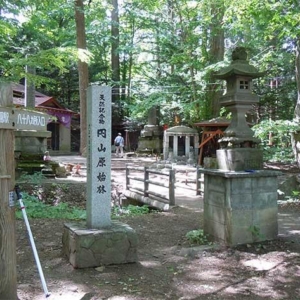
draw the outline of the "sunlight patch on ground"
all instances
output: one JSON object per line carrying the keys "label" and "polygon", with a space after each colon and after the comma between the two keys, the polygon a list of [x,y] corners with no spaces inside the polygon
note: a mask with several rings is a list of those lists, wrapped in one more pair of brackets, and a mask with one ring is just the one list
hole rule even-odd
{"label": "sunlight patch on ground", "polygon": [[252,268],[258,271],[266,271],[270,270],[274,268],[278,265],[283,261],[283,257],[280,261],[278,261],[278,257],[276,261],[271,261],[267,259],[263,259],[261,258],[259,259],[255,259],[244,261],[242,263],[244,266]]}
{"label": "sunlight patch on ground", "polygon": [[129,297],[125,296],[114,296],[107,299],[108,300],[131,300],[132,298],[132,296],[127,296]]}
{"label": "sunlight patch on ground", "polygon": [[267,299],[287,299],[287,294],[274,288],[273,284],[259,277],[255,277],[249,279],[244,282],[241,283],[241,285],[232,285],[228,287],[224,290],[224,293],[229,294],[235,295],[239,295],[240,299],[246,298],[255,295],[259,297],[264,297]]}
{"label": "sunlight patch on ground", "polygon": [[[51,294],[50,296],[46,298],[44,294],[41,293],[40,295],[36,296],[30,300],[43,300],[47,299],[52,300],[81,300],[86,293],[87,292],[72,292],[66,291],[56,292],[56,291],[52,293]],[[19,296],[21,296],[20,293]],[[22,296],[21,299],[23,299]],[[25,299],[27,299],[26,297]]]}
{"label": "sunlight patch on ground", "polygon": [[144,267],[149,268],[154,268],[159,267],[161,266],[161,262],[157,261],[142,261],[138,262]]}
{"label": "sunlight patch on ground", "polygon": [[300,230],[290,230],[289,233],[293,235],[300,235]]}

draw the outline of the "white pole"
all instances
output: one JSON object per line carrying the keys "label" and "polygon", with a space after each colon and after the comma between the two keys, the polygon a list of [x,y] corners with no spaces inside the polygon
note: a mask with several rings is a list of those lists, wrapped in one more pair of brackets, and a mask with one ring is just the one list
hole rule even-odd
{"label": "white pole", "polygon": [[27,216],[26,212],[25,207],[22,200],[22,195],[21,195],[19,187],[16,187],[15,189],[22,213],[27,229],[30,241],[34,256],[36,262],[40,277],[44,292],[46,298],[50,296],[51,295],[48,290],[47,287],[42,268],[40,262],[38,254],[36,248],[34,240],[30,226]]}

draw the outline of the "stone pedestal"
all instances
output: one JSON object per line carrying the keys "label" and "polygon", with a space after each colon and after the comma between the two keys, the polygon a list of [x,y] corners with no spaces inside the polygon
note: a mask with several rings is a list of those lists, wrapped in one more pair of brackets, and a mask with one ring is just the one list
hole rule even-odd
{"label": "stone pedestal", "polygon": [[204,201],[204,231],[217,241],[222,242],[229,246],[275,239],[278,233],[278,227],[277,214],[278,210],[277,203],[277,177],[281,172],[269,171],[237,172],[232,172],[217,170],[203,170],[205,186]]}
{"label": "stone pedestal", "polygon": [[143,153],[144,152],[151,151],[151,153],[156,152],[156,153],[160,153],[162,148],[162,137],[161,128],[157,125],[145,125],[143,130],[141,131],[141,135],[139,138],[138,143],[138,147],[137,152]]}
{"label": "stone pedestal", "polygon": [[162,148],[162,140],[161,138],[157,136],[154,136],[150,138],[144,137],[139,137],[138,143],[138,147],[137,152],[142,153],[160,153]]}
{"label": "stone pedestal", "polygon": [[29,130],[19,130],[15,131],[15,151],[20,152],[25,155],[30,155],[39,154],[43,155],[44,153],[47,149],[47,138],[51,137],[51,132],[47,131],[41,131],[35,130],[37,131]]}
{"label": "stone pedestal", "polygon": [[69,223],[65,224],[63,235],[63,251],[68,257],[70,262],[74,268],[80,268],[95,267],[105,265],[129,263],[133,263],[137,261],[137,236],[134,230],[126,224],[121,223],[117,221],[112,221],[111,226],[107,228],[99,229],[88,229],[85,223]]}
{"label": "stone pedestal", "polygon": [[263,153],[261,149],[255,148],[231,148],[233,149],[227,148],[229,149],[223,149],[217,150],[217,160],[219,169],[223,170],[232,171],[258,170],[263,170]]}

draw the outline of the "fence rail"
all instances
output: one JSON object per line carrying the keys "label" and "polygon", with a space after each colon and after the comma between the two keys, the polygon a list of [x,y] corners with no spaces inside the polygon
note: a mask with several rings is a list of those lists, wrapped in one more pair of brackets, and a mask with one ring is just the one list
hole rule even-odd
{"label": "fence rail", "polygon": [[[127,165],[126,168],[126,190],[137,191],[142,193],[144,197],[149,197],[149,195],[155,196],[159,200],[170,205],[175,205],[174,185],[175,181],[175,174],[174,170],[169,170],[169,172],[165,172],[157,170],[150,169],[149,167],[139,167]],[[150,185],[162,187],[167,189],[167,193],[157,192],[150,189]],[[140,182],[144,182],[142,187],[135,184],[130,184],[131,179],[132,180]],[[144,176],[139,176],[129,175],[133,171],[138,172],[142,172]],[[149,177],[153,175],[158,175],[161,176],[157,179]],[[160,177],[164,177],[166,179],[160,179]]]}
{"label": "fence rail", "polygon": [[176,200],[175,193],[176,188],[188,189],[196,192],[196,195],[203,193],[204,187],[204,182],[203,175],[200,168],[169,169],[168,171],[161,171],[156,169],[152,169],[148,167],[142,167],[130,165],[126,165],[126,190],[125,195],[129,197],[156,207],[168,210],[170,205],[175,205]]}

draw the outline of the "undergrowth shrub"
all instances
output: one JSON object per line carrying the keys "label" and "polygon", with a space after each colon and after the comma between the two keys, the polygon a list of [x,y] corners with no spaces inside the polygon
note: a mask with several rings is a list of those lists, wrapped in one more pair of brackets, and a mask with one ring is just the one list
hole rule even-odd
{"label": "undergrowth shrub", "polygon": [[206,235],[202,229],[197,229],[199,230],[193,230],[188,232],[185,237],[187,237],[186,238],[190,244],[191,245],[201,245],[212,244],[208,239],[208,235]]}
{"label": "undergrowth shrub", "polygon": [[[28,218],[45,218],[58,219],[81,220],[86,219],[86,211],[75,207],[72,207],[66,203],[62,202],[54,206],[52,205],[46,204],[42,202],[34,196],[30,195],[24,191],[22,194],[22,198]],[[22,217],[22,211],[17,209],[16,212],[16,218],[21,219]]]}

